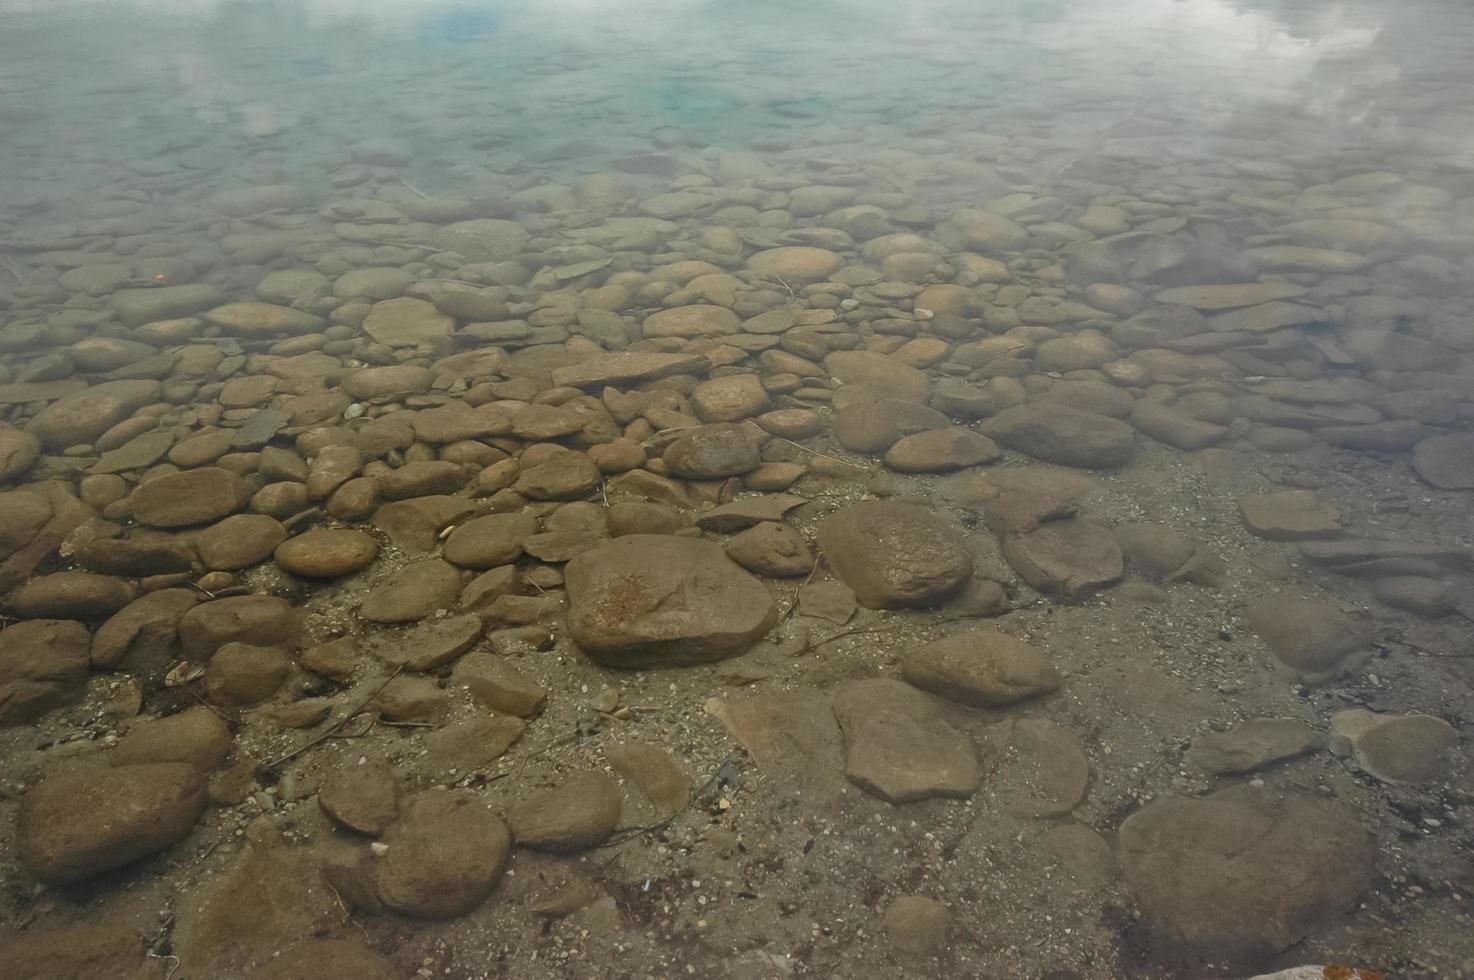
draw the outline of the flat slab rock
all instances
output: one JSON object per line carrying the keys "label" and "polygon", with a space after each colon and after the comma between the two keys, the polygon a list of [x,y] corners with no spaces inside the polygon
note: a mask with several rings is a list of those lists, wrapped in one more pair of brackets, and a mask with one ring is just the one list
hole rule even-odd
{"label": "flat slab rock", "polygon": [[1005,446],[1047,462],[1085,468],[1113,468],[1126,465],[1134,458],[1137,446],[1136,434],[1132,426],[1118,419],[1041,400],[1006,409],[989,418],[979,427],[981,432]]}
{"label": "flat slab rock", "polygon": [[324,813],[338,825],[352,831],[378,837],[398,818],[400,791],[394,772],[386,765],[379,764],[357,765],[351,764],[334,771],[322,784],[318,793],[318,802]]}
{"label": "flat slab rock", "polygon": [[24,867],[39,880],[54,884],[72,883],[122,866],[170,847],[190,831],[205,809],[207,796],[203,778],[195,767],[184,762],[120,766],[104,770],[83,770],[55,775],[41,781],[22,797],[16,820],[16,851]]}
{"label": "flat slab rock", "polygon": [[1044,523],[1032,532],[1009,536],[1003,545],[1003,553],[1008,562],[1029,585],[1047,595],[1070,602],[1081,602],[1095,592],[1119,580],[1125,572],[1123,554],[1115,536],[1107,528],[1082,520],[1070,519]]}
{"label": "flat slab rock", "polygon": [[357,613],[359,618],[370,622],[390,624],[419,621],[453,606],[461,590],[461,572],[457,567],[439,559],[427,559],[407,564],[373,587],[365,597]]}
{"label": "flat slab rock", "polygon": [[621,386],[668,376],[674,374],[705,374],[710,368],[710,362],[702,355],[648,353],[620,353],[600,355],[570,366],[555,368],[552,373],[553,385],[597,390],[606,386]]}
{"label": "flat slab rock", "polygon": [[1163,799],[1128,817],[1120,828],[1118,851],[1126,878],[1160,953],[1174,960],[1245,962],[1276,954],[1309,935],[1333,913],[1352,907],[1368,883],[1376,858],[1374,845],[1343,805],[1291,798],[1278,803],[1261,793],[1237,789],[1199,799]]}
{"label": "flat slab rock", "polygon": [[301,851],[287,845],[276,846],[252,840],[226,867],[201,881],[179,905],[178,921],[173,934],[173,952],[181,958],[181,968],[188,976],[217,977],[258,976],[250,972],[252,966],[272,960],[272,953],[294,944],[303,937],[326,932],[340,908],[320,878],[319,862],[301,860]]}
{"label": "flat slab rock", "polygon": [[718,506],[696,516],[696,525],[702,529],[724,533],[731,533],[766,522],[783,520],[788,511],[806,502],[804,498],[795,495],[778,493],[743,498]]}
{"label": "flat slab rock", "polygon": [[1069,813],[1083,800],[1089,782],[1089,764],[1079,737],[1051,721],[1041,718],[1017,718],[991,726],[983,737],[991,774],[987,792],[1009,812],[1021,816],[1041,818],[1061,817]]}
{"label": "flat slab rock", "polygon": [[1414,447],[1413,466],[1418,475],[1430,484],[1441,489],[1456,490],[1474,490],[1474,434],[1457,433],[1448,435],[1437,436],[1421,441]]}
{"label": "flat slab rock", "polygon": [[514,806],[508,816],[516,842],[522,847],[557,853],[569,853],[589,848],[604,841],[617,827],[622,811],[623,797],[619,787],[605,775],[595,772],[578,772],[571,775],[556,787],[534,795]]}
{"label": "flat slab rock", "polygon": [[483,624],[479,616],[472,614],[462,614],[424,622],[402,631],[388,631],[373,638],[366,647],[387,663],[405,666],[409,670],[428,671],[449,664],[473,647],[482,637]]}
{"label": "flat slab rock", "polygon": [[1339,509],[1335,504],[1322,500],[1309,490],[1290,490],[1246,497],[1240,501],[1241,515],[1248,530],[1257,536],[1271,540],[1293,541],[1336,537],[1342,533]]}
{"label": "flat slab rock", "polygon": [[1279,718],[1260,718],[1248,720],[1225,732],[1211,732],[1194,738],[1184,757],[1186,763],[1199,771],[1215,775],[1248,772],[1288,759],[1313,752],[1325,746],[1326,738],[1302,721]]}
{"label": "flat slab rock", "polygon": [[905,473],[925,473],[948,472],[993,461],[1003,455],[994,440],[958,425],[944,429],[937,429],[905,436],[890,446],[883,459],[890,469]]}
{"label": "flat slab rock", "polygon": [[611,765],[630,783],[637,787],[663,817],[674,815],[686,807],[691,793],[691,784],[667,751],[654,745],[636,741],[628,742],[606,746],[605,754]]}
{"label": "flat slab rock", "polygon": [[89,651],[92,641],[83,625],[75,621],[39,619],[15,623],[0,632],[0,728],[35,721],[47,712],[79,698],[83,693],[89,671]]}
{"label": "flat slab rock", "polygon": [[569,608],[566,618],[571,636],[586,656],[611,666],[630,667],[699,663],[742,653],[775,625],[777,614],[775,601],[762,582],[735,564],[717,543],[684,537],[638,534],[616,538],[571,560],[564,571]]}
{"label": "flat slab rock", "polygon": [[506,824],[475,797],[437,790],[424,793],[409,801],[401,818],[388,828],[382,839],[388,849],[373,864],[373,888],[384,906],[408,916],[425,919],[446,919],[468,913],[489,896],[503,872],[510,854],[512,838]]}
{"label": "flat slab rock", "polygon": [[840,731],[833,711],[819,694],[762,690],[729,703],[714,698],[707,702],[704,710],[716,717],[754,759],[771,786],[788,796],[813,805],[822,805],[838,801],[848,789],[842,771],[844,762]]}
{"label": "flat slab rock", "polygon": [[1330,720],[1332,734],[1331,749],[1335,754],[1352,756],[1361,769],[1386,783],[1421,783],[1439,779],[1448,772],[1448,763],[1443,756],[1460,743],[1457,730],[1441,718],[1424,714],[1381,714],[1358,708],[1337,712]]}
{"label": "flat slab rock", "polygon": [[982,628],[952,635],[907,652],[902,659],[902,678],[915,686],[953,701],[974,706],[999,706],[1042,695],[1058,689],[1060,680],[1058,672],[1042,651],[1023,641],[991,628]]}
{"label": "flat slab rock", "polygon": [[853,589],[860,603],[870,608],[901,608],[931,605],[955,595],[972,578],[974,557],[967,549],[962,531],[921,504],[889,501],[862,501],[843,508],[825,519],[817,531],[818,544],[835,575]]}
{"label": "flat slab rock", "polygon": [[940,796],[966,798],[977,790],[982,780],[977,757],[968,736],[949,725],[927,695],[900,681],[884,678],[845,682],[835,690],[832,706],[843,737],[845,775],[862,789],[889,802],[900,803]]}
{"label": "flat slab rock", "polygon": [[843,625],[851,619],[857,610],[858,605],[854,591],[842,582],[828,580],[810,583],[801,587],[798,594],[799,610],[803,615]]}
{"label": "flat slab rock", "polygon": [[1251,601],[1244,611],[1249,624],[1265,643],[1278,661],[1301,681],[1313,684],[1323,683],[1355,667],[1369,657],[1373,634],[1368,625],[1346,614],[1331,603],[1321,600],[1269,597]]}

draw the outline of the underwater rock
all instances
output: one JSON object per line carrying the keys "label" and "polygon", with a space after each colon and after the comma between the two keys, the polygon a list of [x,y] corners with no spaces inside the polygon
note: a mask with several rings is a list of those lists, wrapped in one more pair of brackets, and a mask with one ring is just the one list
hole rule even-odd
{"label": "underwater rock", "polygon": [[1279,803],[1254,791],[1228,791],[1200,799],[1162,799],[1129,816],[1119,830],[1119,853],[1122,865],[1159,953],[1168,960],[1196,962],[1199,958],[1244,963],[1275,954],[1306,937],[1336,912],[1352,908],[1370,880],[1376,852],[1368,835],[1335,803],[1288,798]]}
{"label": "underwater rock", "polygon": [[1422,783],[1439,779],[1448,771],[1444,755],[1459,744],[1458,732],[1443,719],[1424,714],[1384,715],[1357,708],[1340,711],[1331,717],[1331,750],[1338,755],[1351,754],[1361,768],[1382,781],[1392,783]]}
{"label": "underwater rock", "polygon": [[946,722],[928,696],[901,681],[879,678],[846,682],[835,689],[832,708],[843,736],[845,776],[863,789],[891,803],[902,803],[936,796],[967,797],[977,790],[982,778],[975,751],[967,737]]}
{"label": "underwater rock", "polygon": [[843,508],[826,518],[817,531],[817,544],[836,575],[853,590],[861,603],[871,608],[901,608],[933,605],[957,593],[973,575],[973,561],[959,529],[920,504],[892,501],[862,501]]}
{"label": "underwater rock", "polygon": [[564,569],[568,604],[567,622],[571,638],[590,659],[615,667],[639,667],[697,663],[740,654],[770,630],[777,618],[776,604],[764,585],[730,560],[717,543],[689,538],[634,533],[616,538],[571,560]]}
{"label": "underwater rock", "polygon": [[16,850],[24,869],[48,884],[68,884],[120,867],[165,849],[188,834],[205,809],[207,801],[204,779],[195,767],[180,762],[121,766],[102,770],[84,770],[53,774],[28,790],[21,799],[16,826]]}

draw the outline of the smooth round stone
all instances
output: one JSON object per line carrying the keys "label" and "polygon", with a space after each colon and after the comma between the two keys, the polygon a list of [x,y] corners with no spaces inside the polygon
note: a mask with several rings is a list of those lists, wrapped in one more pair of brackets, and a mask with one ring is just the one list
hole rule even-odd
{"label": "smooth round stone", "polygon": [[35,877],[52,884],[68,884],[120,867],[165,849],[186,835],[204,811],[208,800],[203,778],[193,766],[181,762],[59,772],[48,777],[24,793],[16,819],[15,850],[22,864]]}
{"label": "smooth round stone", "polygon": [[1259,426],[1250,431],[1249,439],[1256,448],[1268,452],[1298,452],[1309,449],[1316,443],[1314,437],[1302,430],[1282,427],[1266,426]]}
{"label": "smooth round stone", "polygon": [[1283,597],[1266,597],[1251,601],[1245,608],[1245,615],[1250,627],[1257,633],[1276,658],[1302,681],[1309,684],[1323,683],[1369,659],[1373,636],[1370,626],[1346,614],[1331,602]]}
{"label": "smooth round stone", "polygon": [[203,467],[158,477],[141,483],[132,493],[131,502],[134,518],[141,524],[161,528],[176,528],[215,522],[242,508],[249,498],[249,487],[239,474],[218,467]]}
{"label": "smooth round stone", "polygon": [[1429,782],[1443,777],[1450,767],[1445,755],[1459,744],[1459,732],[1441,718],[1422,714],[1400,715],[1378,714],[1362,709],[1347,709],[1331,717],[1332,753],[1353,755],[1362,769],[1384,782],[1399,783]]}
{"label": "smooth round stone", "polygon": [[138,409],[159,399],[162,389],[159,382],[147,380],[121,380],[95,384],[67,395],[49,404],[27,423],[27,429],[45,448],[64,449],[73,445],[90,443]]}
{"label": "smooth round stone", "polygon": [[916,895],[904,895],[898,897],[887,907],[884,918],[886,934],[895,948],[910,956],[925,957],[940,955],[947,948],[951,931],[951,914],[944,904],[928,897]]}
{"label": "smooth round stone", "polygon": [[883,397],[925,404],[930,394],[930,380],[926,373],[897,359],[871,351],[837,351],[824,357],[824,366],[834,378],[847,385],[857,385],[873,389]]}
{"label": "smooth round stone", "polygon": [[509,813],[509,822],[518,845],[536,850],[564,853],[582,850],[600,843],[612,833],[618,824],[622,808],[622,795],[617,785],[602,773],[582,772],[571,775],[559,786],[520,803]]}
{"label": "smooth round stone", "polygon": [[1031,533],[1010,535],[1005,542],[1003,552],[1008,562],[1028,584],[1039,591],[1065,601],[1082,602],[1091,594],[1119,580],[1124,572],[1123,553],[1113,534],[1104,527],[1079,519],[1048,521]]}
{"label": "smooth round stone", "polygon": [[1267,794],[1222,793],[1200,799],[1158,798],[1125,820],[1118,833],[1118,855],[1151,940],[1175,956],[1258,963],[1300,941],[1336,910],[1354,907],[1376,866],[1376,848],[1342,803]]}
{"label": "smooth round stone", "polygon": [[771,521],[758,524],[738,534],[725,544],[725,549],[729,557],[751,572],[774,577],[787,577],[805,575],[815,566],[812,552],[803,536],[791,525]]}
{"label": "smooth round stone", "polygon": [[294,482],[278,482],[265,485],[253,495],[249,505],[252,511],[278,518],[285,518],[306,509],[311,501],[305,484]]}
{"label": "smooth round stone", "polygon": [[1137,452],[1136,436],[1132,427],[1117,419],[1046,402],[1035,402],[1006,409],[987,420],[982,427],[984,433],[1005,445],[1047,462],[1089,468],[1115,468],[1129,463]]}
{"label": "smooth round stone", "polygon": [[922,505],[896,501],[860,501],[834,512],[819,527],[816,541],[836,576],[854,590],[860,602],[870,608],[901,608],[934,605],[959,592],[972,577],[974,558],[968,551],[961,530]]}
{"label": "smooth round stone", "polygon": [[333,295],[345,299],[387,300],[402,295],[406,288],[416,280],[414,275],[401,269],[390,267],[375,267],[352,270],[339,277],[333,284]]}
{"label": "smooth round stone", "polygon": [[808,247],[783,247],[758,252],[746,261],[748,269],[762,277],[802,283],[816,282],[826,278],[839,270],[843,263],[841,257],[828,249]]}
{"label": "smooth round stone", "polygon": [[1438,617],[1453,611],[1455,607],[1455,600],[1448,585],[1436,579],[1417,576],[1392,576],[1375,580],[1373,591],[1378,599],[1389,605],[1428,617]]}
{"label": "smooth round stone", "polygon": [[133,600],[138,593],[134,586],[120,578],[77,571],[65,571],[35,578],[14,590],[9,597],[9,606],[21,617],[36,619],[68,619],[91,620],[110,616]]}
{"label": "smooth round stone", "polygon": [[892,445],[885,455],[885,464],[893,470],[906,473],[925,473],[948,472],[997,460],[1003,453],[991,439],[969,429],[954,426],[947,428],[918,433],[904,437]]}
{"label": "smooth round stone", "polygon": [[387,765],[348,766],[337,770],[324,781],[318,793],[318,802],[323,811],[338,825],[350,830],[376,837],[384,833],[397,817],[399,806],[399,787],[393,772]]}
{"label": "smooth round stone", "polygon": [[414,347],[422,342],[449,338],[454,331],[455,323],[454,319],[441,313],[430,303],[409,297],[400,297],[375,303],[363,321],[362,329],[374,342],[396,348]]}
{"label": "smooth round stone", "polygon": [[740,328],[741,320],[732,310],[717,306],[699,304],[661,310],[648,316],[642,326],[644,337],[671,337],[692,338],[736,333]]}
{"label": "smooth round stone", "polygon": [[205,314],[206,321],[233,336],[258,337],[288,334],[294,335],[319,332],[328,324],[322,318],[290,307],[258,302],[229,303],[212,309]]}
{"label": "smooth round stone", "polygon": [[343,529],[314,529],[284,542],[275,549],[274,559],[279,566],[290,573],[307,578],[335,578],[353,574],[369,565],[377,556],[380,546],[371,536],[358,531]]}
{"label": "smooth round stone", "polygon": [[364,368],[350,373],[342,379],[341,386],[344,393],[357,400],[363,400],[393,396],[397,397],[427,391],[434,377],[428,369],[413,365],[392,365],[394,366]]}
{"label": "smooth round stone", "polygon": [[256,645],[287,644],[296,642],[300,619],[288,602],[280,597],[264,595],[247,595],[222,598],[192,606],[178,620],[178,635],[185,654],[190,660],[206,660],[227,643],[237,642]]}
{"label": "smooth round stone", "polygon": [[1456,490],[1474,489],[1474,434],[1458,433],[1425,439],[1414,448],[1413,466],[1419,476],[1432,485],[1441,489]]}
{"label": "smooth round stone", "polygon": [[[771,628],[777,617],[777,608],[766,586],[732,562],[715,542],[663,533],[626,533],[574,557],[565,569],[569,634],[585,654],[597,662],[625,669],[699,663],[742,653]],[[610,531],[618,536],[626,530],[623,524],[657,524],[660,516],[647,512],[640,516],[610,513]]]}
{"label": "smooth round stone", "polygon": [[266,302],[288,306],[301,299],[326,293],[329,283],[327,277],[311,269],[291,269],[274,271],[265,275],[257,285],[255,290],[257,297]]}
{"label": "smooth round stone", "polygon": [[755,469],[761,462],[759,447],[755,431],[751,426],[732,423],[711,425],[696,429],[674,441],[666,450],[662,458],[672,474],[687,479],[711,479],[739,475]]}
{"label": "smooth round stone", "polygon": [[239,514],[227,518],[217,524],[198,533],[193,540],[194,547],[205,567],[212,570],[232,571],[245,568],[270,558],[277,546],[287,539],[288,533],[281,523],[274,518],[263,514]]}
{"label": "smooth round stone", "polygon": [[902,676],[908,683],[954,701],[975,706],[1000,706],[1058,690],[1060,682],[1059,672],[1043,653],[1028,643],[991,628],[980,628],[934,641],[906,654],[902,661]]}
{"label": "smooth round stone", "polygon": [[771,407],[768,395],[759,377],[753,373],[716,378],[698,385],[691,395],[692,406],[699,418],[705,423],[736,422],[764,412]]}
{"label": "smooth round stone", "polygon": [[537,530],[537,521],[531,513],[488,514],[457,526],[445,541],[444,554],[446,560],[460,567],[484,570],[516,561],[523,553],[524,544]]}
{"label": "smooth round stone", "polygon": [[505,824],[472,795],[433,790],[412,800],[401,818],[387,829],[383,839],[388,848],[373,867],[373,888],[384,905],[405,915],[426,919],[448,919],[470,912],[491,893],[505,868],[513,840]]}
{"label": "smooth round stone", "polygon": [[376,585],[365,598],[358,612],[359,619],[380,623],[401,623],[421,620],[453,606],[461,590],[461,572],[457,567],[439,559],[428,559],[407,564]]}
{"label": "smooth round stone", "polygon": [[826,424],[824,417],[811,410],[805,409],[781,409],[760,414],[754,421],[759,426],[769,433],[786,439],[799,440],[814,436],[824,431]]}
{"label": "smooth round stone", "polygon": [[269,210],[292,209],[304,206],[309,200],[305,191],[290,185],[275,184],[245,187],[219,192],[209,199],[210,207],[229,216],[239,218],[249,217]]}
{"label": "smooth round stone", "polygon": [[9,483],[26,472],[35,463],[40,451],[40,444],[36,437],[27,432],[11,429],[0,429],[0,484]]}
{"label": "smooth round stone", "polygon": [[498,219],[474,219],[454,223],[439,229],[433,234],[431,240],[438,248],[459,253],[476,262],[498,262],[515,258],[529,238],[528,232],[515,222]]}
{"label": "smooth round stone", "polygon": [[272,697],[289,675],[292,666],[290,658],[282,647],[254,645],[240,642],[231,642],[224,645],[213,654],[206,668],[205,681],[206,691],[212,703],[224,705],[242,705],[259,703]]}
{"label": "smooth round stone", "polygon": [[514,486],[516,491],[533,500],[577,500],[591,493],[601,478],[600,470],[593,460],[581,453],[569,451],[555,454],[544,462],[522,469]]}

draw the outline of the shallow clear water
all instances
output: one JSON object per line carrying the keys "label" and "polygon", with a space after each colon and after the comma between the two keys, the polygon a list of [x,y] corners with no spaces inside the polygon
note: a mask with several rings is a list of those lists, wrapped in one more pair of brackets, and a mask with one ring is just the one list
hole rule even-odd
{"label": "shallow clear water", "polygon": [[[388,957],[385,976],[512,977],[1234,977],[1343,960],[1406,977],[1474,976],[1468,734],[1474,712],[1474,5],[1458,0],[95,0],[0,0],[0,833],[0,941],[60,970],[95,946],[110,976],[230,977],[308,934],[346,940]],[[106,801],[58,795],[50,841],[37,779],[82,774],[121,738],[134,763],[210,756],[212,807],[163,841],[92,844]],[[324,784],[384,761],[390,846],[371,852]],[[442,786],[510,818],[522,845],[502,872],[497,826],[429,813]],[[527,810],[537,793],[585,770],[620,774],[613,839],[597,785]],[[371,976],[340,947],[296,947],[323,976]],[[189,713],[231,730],[147,740],[151,725]],[[184,612],[268,595],[259,623]],[[565,810],[596,825],[570,844],[537,839]],[[148,797],[135,838],[179,815]],[[220,666],[228,640],[280,651]],[[665,749],[629,760],[624,740]],[[136,387],[86,402],[106,382]]]}
{"label": "shallow clear water", "polygon": [[741,149],[752,143],[856,143],[902,149],[915,138],[966,137],[971,148],[1002,140],[997,156],[1036,168],[1019,176],[1041,181],[1076,153],[1154,161],[1153,142],[1206,162],[1214,158],[1213,139],[1275,138],[1267,157],[1325,155],[1393,144],[1418,153],[1424,166],[1474,163],[1466,125],[1468,8],[1458,3],[1264,3],[1205,0],[917,2],[725,3],[555,0],[543,3],[6,3],[3,24],[6,192],[66,197],[52,181],[79,181],[88,167],[143,165],[149,176],[229,182],[250,159],[272,159],[301,181],[323,182],[347,146],[365,139],[400,139],[414,151],[408,173],[434,190],[470,187],[509,170],[543,177],[603,171],[617,157],[651,146]]}

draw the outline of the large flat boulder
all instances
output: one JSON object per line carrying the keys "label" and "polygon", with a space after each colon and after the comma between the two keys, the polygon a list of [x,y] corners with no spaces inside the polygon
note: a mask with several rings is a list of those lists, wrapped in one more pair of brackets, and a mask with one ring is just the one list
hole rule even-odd
{"label": "large flat boulder", "polygon": [[139,523],[158,528],[176,528],[213,523],[241,509],[250,498],[250,486],[235,472],[219,467],[202,467],[162,476],[141,483],[133,492],[131,502],[135,518]]}
{"label": "large flat boulder", "polygon": [[966,735],[949,725],[929,696],[903,682],[885,677],[842,683],[835,692],[833,710],[843,735],[845,776],[869,793],[894,804],[939,796],[968,797],[981,783],[981,772],[975,750]]}
{"label": "large flat boulder", "polygon": [[1056,691],[1060,684],[1060,674],[1044,653],[1029,643],[992,628],[981,628],[944,637],[903,654],[901,666],[903,678],[917,687],[956,702],[981,707],[1001,706]]}
{"label": "large flat boulder", "polygon": [[1418,443],[1413,452],[1413,467],[1419,476],[1432,485],[1441,489],[1460,490],[1474,489],[1474,434],[1464,433],[1454,433],[1430,438]]}
{"label": "large flat boulder", "polygon": [[655,353],[640,352],[599,355],[573,365],[555,368],[551,374],[554,385],[592,389],[601,389],[605,386],[623,386],[676,374],[702,374],[709,370],[710,362],[702,355]]}
{"label": "large flat boulder", "polygon": [[898,359],[872,351],[837,351],[824,356],[823,366],[833,378],[846,385],[859,385],[873,389],[883,396],[925,405],[930,395],[930,379],[926,373]]}
{"label": "large flat boulder", "polygon": [[402,818],[388,829],[383,838],[388,850],[373,866],[373,887],[382,904],[396,912],[419,919],[448,919],[470,912],[489,895],[504,872],[513,838],[503,821],[470,795],[430,790],[409,802]]}
{"label": "large flat boulder", "polygon": [[182,762],[114,767],[106,770],[79,770],[51,776],[30,789],[21,800],[16,823],[16,851],[26,869],[37,878],[56,885],[74,882],[123,866],[167,848],[187,834],[204,811],[207,800],[205,784],[196,767]]}
{"label": "large flat boulder", "polygon": [[1115,537],[1108,529],[1084,520],[1073,519],[1048,521],[1029,533],[1010,535],[1005,542],[1002,552],[1009,563],[1030,586],[1047,595],[1069,602],[1082,602],[1095,592],[1119,580],[1124,572],[1123,553]]}
{"label": "large flat boulder", "polygon": [[1104,415],[1075,409],[1046,401],[1039,401],[1005,409],[987,420],[979,427],[982,432],[1003,445],[1047,462],[1086,468],[1112,468],[1126,465],[1134,458],[1137,443],[1134,429],[1126,422]]}
{"label": "large flat boulder", "polygon": [[1276,954],[1303,939],[1329,915],[1353,906],[1367,883],[1375,858],[1375,847],[1344,806],[1333,803],[1293,799],[1277,804],[1259,793],[1232,791],[1201,799],[1163,799],[1128,817],[1119,830],[1119,853],[1124,871],[1159,953],[1170,960],[1245,962]]}
{"label": "large flat boulder", "polygon": [[13,624],[0,632],[0,727],[23,724],[36,720],[48,711],[72,702],[82,695],[88,673],[91,639],[82,623],[63,620],[36,619]]}
{"label": "large flat boulder", "polygon": [[1311,684],[1323,683],[1359,666],[1369,658],[1373,636],[1370,626],[1342,612],[1334,603],[1321,600],[1278,597],[1266,597],[1250,601],[1245,610],[1246,619],[1280,663],[1301,681]]}
{"label": "large flat boulder", "polygon": [[962,531],[921,504],[879,500],[854,503],[829,516],[818,528],[817,542],[835,575],[854,590],[860,602],[869,608],[898,608],[928,606],[944,600],[959,591],[973,575],[974,556],[966,548]]}
{"label": "large flat boulder", "polygon": [[619,537],[574,558],[564,569],[569,607],[567,618],[572,638],[591,659],[613,666],[638,667],[705,662],[741,653],[768,631],[776,620],[776,605],[764,584],[729,559],[719,544],[698,539],[660,535],[636,534]]}
{"label": "large flat boulder", "polygon": [[26,429],[46,449],[63,449],[73,445],[92,443],[112,426],[130,416],[138,409],[159,400],[161,389],[159,382],[150,380],[119,380],[100,383],[65,396],[45,407],[28,424]]}

